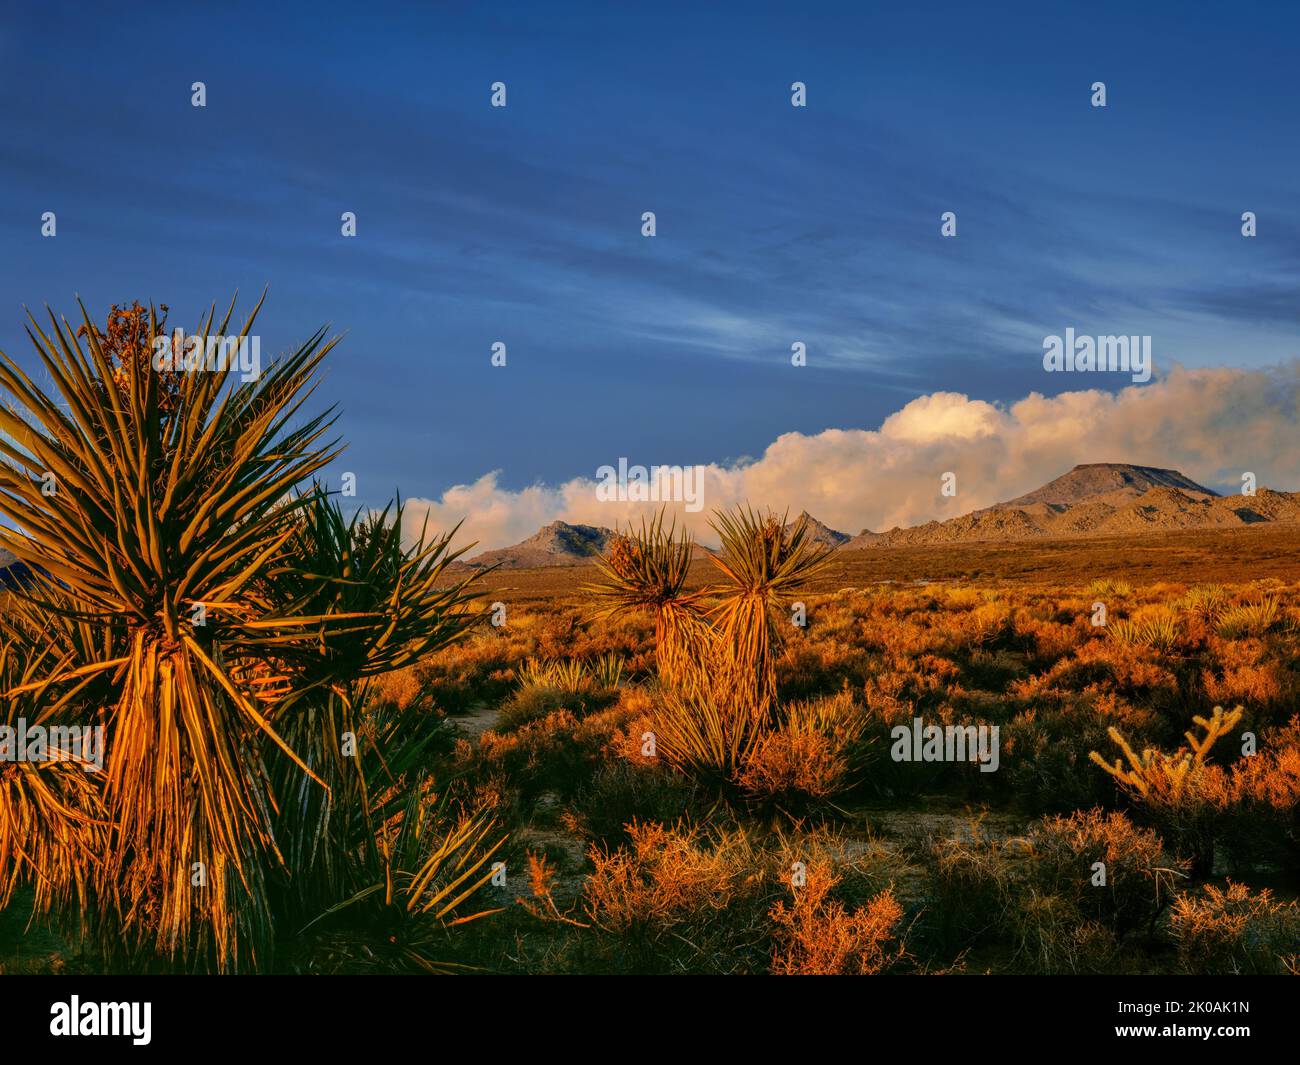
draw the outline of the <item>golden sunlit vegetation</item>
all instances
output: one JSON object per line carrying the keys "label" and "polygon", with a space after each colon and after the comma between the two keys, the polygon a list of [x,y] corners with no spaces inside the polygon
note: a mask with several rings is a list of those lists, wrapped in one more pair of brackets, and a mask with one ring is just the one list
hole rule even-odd
{"label": "golden sunlit vegetation", "polygon": [[[723,973],[1295,973],[1300,967],[1300,715],[1300,575],[1274,561],[1198,579],[1206,541],[1166,548],[1164,571],[1091,564],[1125,557],[1124,543],[1034,546],[825,554],[801,524],[746,509],[714,516],[721,552],[706,559],[660,515],[614,538],[599,566],[561,574],[479,573],[458,567],[449,535],[400,543],[400,510],[351,518],[317,484],[336,454],[329,418],[304,411],[327,341],[319,334],[246,384],[215,374],[151,374],[141,351],[164,323],[139,306],[115,311],[108,328],[31,325],[54,399],[3,359],[0,380],[16,400],[1,416],[0,541],[27,565],[32,584],[7,595],[0,616],[0,723],[104,724],[105,771],[87,774],[76,762],[0,762],[0,960],[4,971],[265,970],[308,972]],[[997,771],[966,760],[900,761],[891,756],[892,729],[926,724],[998,728]]]}
{"label": "golden sunlit vegetation", "polygon": [[[400,512],[348,519],[314,480],[338,454],[330,414],[304,415],[317,369],[333,344],[321,332],[247,382],[222,371],[154,370],[151,339],[165,335],[165,316],[137,305],[114,309],[106,330],[32,318],[28,328],[54,395],[42,391],[8,356],[0,360],[0,382],[12,399],[0,413],[0,511],[13,525],[0,530],[0,542],[26,566],[26,578],[0,611],[0,719],[7,728],[103,728],[105,738],[100,772],[70,757],[0,762],[0,904],[27,888],[33,908],[108,967],[230,971],[268,968],[283,927],[301,928],[343,908],[351,920],[383,924],[399,904],[404,928],[391,939],[402,955],[433,966],[423,949],[482,881],[492,820],[441,800],[428,776],[427,757],[441,737],[434,717],[397,722],[367,696],[373,679],[418,661],[474,623],[464,584],[443,579],[454,552],[446,536],[399,543]],[[219,320],[213,308],[196,334],[226,336],[232,311]]]}
{"label": "golden sunlit vegetation", "polygon": [[[603,617],[598,597],[530,599],[497,628],[487,626],[415,668],[400,693],[407,709],[438,706],[449,692],[464,731],[450,762],[463,788],[512,827],[510,864],[541,872],[499,892],[504,911],[466,933],[467,958],[492,969],[531,972],[1151,972],[1292,971],[1297,950],[1284,942],[1300,867],[1300,718],[1295,717],[1300,584],[1271,580],[1206,589],[1196,584],[1096,584],[1084,578],[1077,585],[889,584],[802,593],[807,627],[787,626],[773,661],[773,709],[727,763],[695,764],[645,752],[678,698],[654,653],[663,632],[650,609]],[[1000,727],[1001,767],[984,775],[970,762],[894,762],[889,730],[918,717],[938,723],[986,723]],[[1274,599],[1279,623],[1263,634],[1230,639],[1219,632],[1219,610]],[[1108,626],[1154,611],[1168,612],[1178,629],[1172,646],[1116,640]],[[706,581],[692,591],[705,629],[729,590]],[[616,684],[602,688],[568,678],[608,672],[611,655],[624,663]],[[1097,600],[1107,603],[1108,625],[1093,625]]]}

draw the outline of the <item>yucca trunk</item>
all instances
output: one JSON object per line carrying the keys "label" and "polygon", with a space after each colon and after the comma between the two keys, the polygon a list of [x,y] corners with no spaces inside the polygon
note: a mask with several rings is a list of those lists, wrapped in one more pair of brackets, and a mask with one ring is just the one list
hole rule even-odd
{"label": "yucca trunk", "polygon": [[192,639],[173,640],[141,630],[135,634],[120,697],[111,714],[105,794],[114,829],[113,846],[106,857],[101,882],[111,888],[122,928],[105,927],[106,947],[118,933],[166,959],[192,965],[210,948],[219,968],[254,968],[272,927],[265,893],[265,866],[279,861],[272,834],[257,726],[238,707],[243,698],[225,688],[216,667]]}

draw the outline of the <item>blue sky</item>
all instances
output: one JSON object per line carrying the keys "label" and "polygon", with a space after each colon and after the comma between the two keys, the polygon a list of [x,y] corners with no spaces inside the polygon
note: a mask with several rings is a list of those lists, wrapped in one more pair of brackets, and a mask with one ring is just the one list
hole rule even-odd
{"label": "blue sky", "polygon": [[[331,361],[321,396],[338,404],[363,500],[435,495],[496,468],[509,489],[592,474],[604,462],[721,463],[757,455],[782,432],[873,427],[918,395],[946,390],[997,403],[1080,386],[1071,376],[1042,374],[1042,337],[1059,332],[1151,334],[1160,367],[1269,366],[1298,356],[1300,13],[1276,4],[1123,4],[903,5],[807,4],[422,4],[134,6],[129,19],[58,4],[8,5],[0,33],[4,134],[0,142],[0,349],[27,361],[21,307],[49,304],[71,316],[78,293],[96,313],[133,298],[170,303],[175,325],[191,325],[210,302],[271,292],[260,326],[264,351],[287,348],[327,321],[348,334]],[[357,212],[358,237],[340,237],[340,212]],[[958,238],[939,237],[940,214],[957,213]],[[1240,236],[1242,211],[1258,213],[1259,237]],[[792,341],[808,344],[809,366],[789,366]],[[40,214],[57,212],[58,237],[40,237]],[[493,81],[507,83],[508,107],[488,106]],[[505,370],[488,365],[495,340],[509,345]],[[789,106],[794,80],[807,82],[808,107]],[[190,107],[190,84],[206,82],[208,107]],[[1090,107],[1090,85],[1106,82],[1108,107]],[[645,210],[657,212],[658,236],[639,235]]]}

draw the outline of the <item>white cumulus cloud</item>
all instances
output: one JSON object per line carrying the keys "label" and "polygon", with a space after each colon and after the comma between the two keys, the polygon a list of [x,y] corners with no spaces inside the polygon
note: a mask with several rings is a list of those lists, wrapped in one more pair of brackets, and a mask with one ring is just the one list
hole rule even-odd
{"label": "white cumulus cloud", "polygon": [[[1259,484],[1290,491],[1300,487],[1300,361],[1269,369],[1176,368],[1157,380],[1111,392],[1089,389],[1047,397],[1035,392],[1009,405],[993,404],[948,391],[919,396],[885,419],[878,430],[832,429],[813,435],[789,432],[775,439],[758,459],[738,465],[703,464],[703,512],[687,513],[682,505],[669,507],[704,543],[717,543],[707,524],[710,510],[745,503],[795,514],[804,509],[834,528],[854,533],[947,518],[1022,494],[1084,462],[1123,462],[1176,469],[1209,486],[1237,486],[1244,471],[1256,474]],[[654,511],[659,504],[598,501],[595,469],[618,464],[619,456],[594,456],[590,473],[559,484],[512,490],[499,485],[500,471],[487,472],[472,484],[451,487],[437,499],[410,499],[405,517],[407,535],[415,535],[425,519],[439,531],[463,520],[461,541],[478,540],[476,551],[512,545],[552,520],[616,527]],[[950,471],[958,478],[955,498],[940,495],[941,477]],[[630,464],[654,465],[654,455],[625,456]]]}

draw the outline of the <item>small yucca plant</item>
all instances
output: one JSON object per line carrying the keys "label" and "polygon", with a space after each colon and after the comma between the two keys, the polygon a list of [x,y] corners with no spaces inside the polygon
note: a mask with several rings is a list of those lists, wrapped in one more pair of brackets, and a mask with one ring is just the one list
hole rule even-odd
{"label": "small yucca plant", "polygon": [[1169,615],[1158,614],[1138,619],[1122,619],[1112,622],[1107,628],[1111,640],[1121,644],[1151,647],[1162,652],[1169,652],[1177,646],[1182,635],[1177,618]]}
{"label": "small yucca plant", "polygon": [[1195,584],[1185,592],[1180,603],[1187,612],[1212,624],[1216,623],[1226,605],[1229,595],[1228,590],[1223,584]]}
{"label": "small yucca plant", "polygon": [[1122,579],[1106,578],[1098,578],[1089,583],[1084,590],[1086,594],[1121,598],[1130,596],[1133,591],[1131,583]]}
{"label": "small yucca plant", "polygon": [[389,955],[395,969],[416,969],[435,974],[452,973],[468,968],[442,958],[448,930],[500,911],[496,908],[466,913],[461,912],[498,870],[490,861],[507,840],[494,831],[496,822],[488,816],[455,817],[444,800],[432,792],[432,780],[419,779],[404,788],[404,798],[377,829],[378,856],[373,880],[317,917],[308,927],[344,914],[366,931],[378,950],[366,943],[365,956],[348,958],[350,969],[373,967],[374,959]]}
{"label": "small yucca plant", "polygon": [[1216,630],[1218,635],[1226,639],[1236,639],[1261,636],[1270,631],[1278,622],[1281,616],[1278,602],[1275,596],[1268,595],[1249,603],[1224,609],[1219,615]]}
{"label": "small yucca plant", "polygon": [[618,687],[622,679],[623,661],[617,654],[606,654],[590,662],[575,659],[571,660],[540,661],[530,656],[521,667],[516,668],[516,678],[522,688],[549,689],[574,694],[595,690],[611,690]]}

